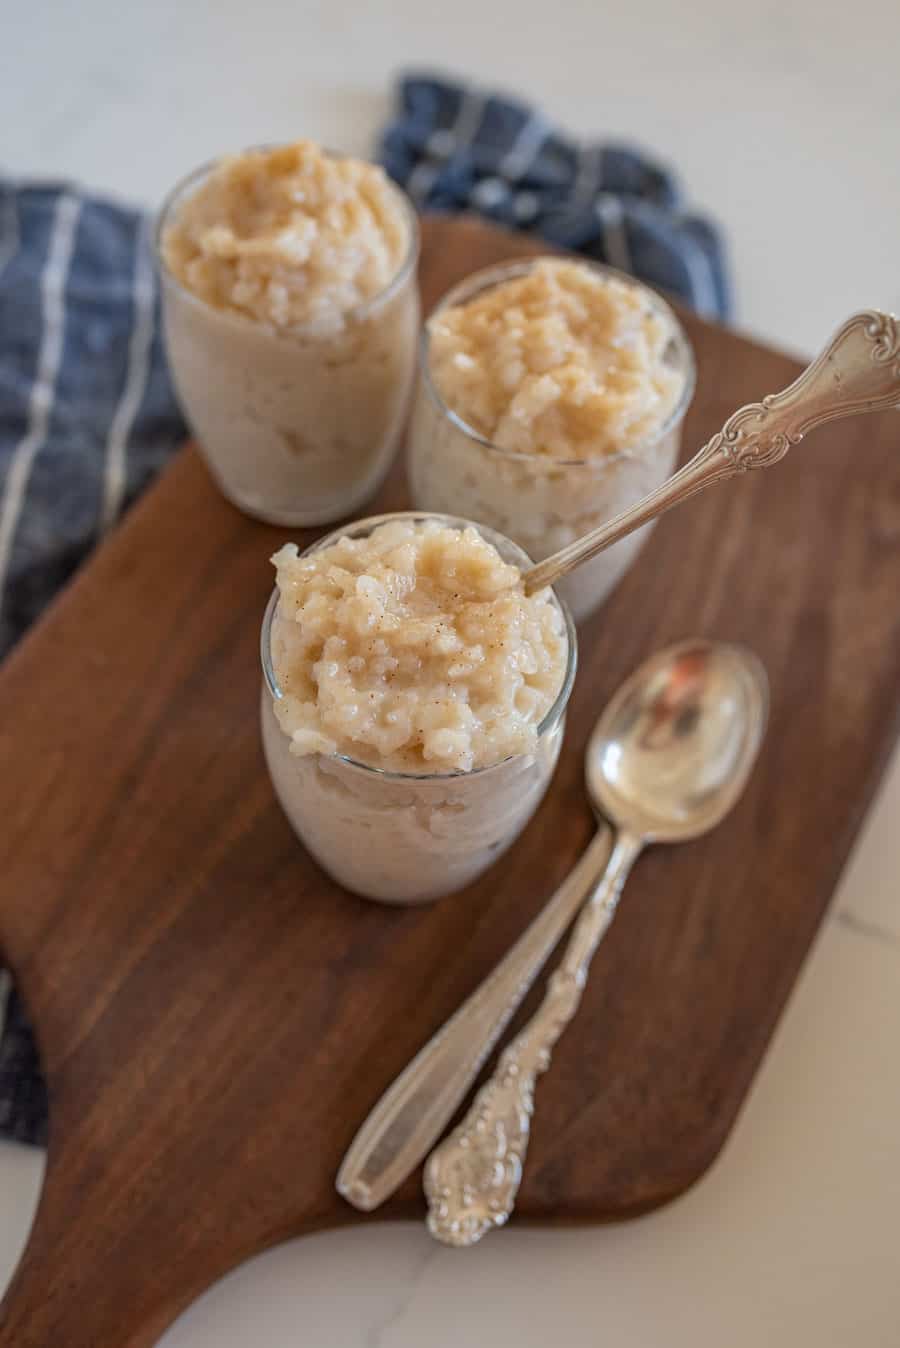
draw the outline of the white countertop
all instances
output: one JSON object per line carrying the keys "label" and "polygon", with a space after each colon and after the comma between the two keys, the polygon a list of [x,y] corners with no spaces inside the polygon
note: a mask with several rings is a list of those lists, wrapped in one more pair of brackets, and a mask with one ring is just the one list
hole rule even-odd
{"label": "white countertop", "polygon": [[[439,9],[405,0],[177,1],[140,5],[84,0],[77,6],[35,0],[4,14],[0,115],[0,165],[19,174],[64,174],[122,197],[154,202],[181,173],[225,147],[304,134],[362,153],[387,112],[390,75],[404,63],[436,64],[531,94],[572,131],[632,138],[677,165],[693,203],[718,216],[728,232],[737,283],[740,326],[785,347],[809,351],[849,310],[869,304],[900,309],[900,270],[897,266],[900,6],[893,0],[801,0],[735,5],[716,0],[612,6],[579,0],[553,6],[530,0],[459,1]],[[896,758],[738,1125],[717,1165],[690,1194],[666,1209],[624,1226],[568,1233],[504,1230],[470,1253],[440,1249],[417,1226],[373,1227],[293,1241],[237,1270],[186,1313],[162,1340],[166,1348],[286,1348],[301,1341],[319,1348],[449,1348],[474,1340],[527,1348],[555,1340],[572,1348],[759,1348],[895,1348],[900,1339],[900,893],[900,756]],[[35,1152],[0,1144],[0,1286],[14,1267],[40,1186],[41,1161]]]}

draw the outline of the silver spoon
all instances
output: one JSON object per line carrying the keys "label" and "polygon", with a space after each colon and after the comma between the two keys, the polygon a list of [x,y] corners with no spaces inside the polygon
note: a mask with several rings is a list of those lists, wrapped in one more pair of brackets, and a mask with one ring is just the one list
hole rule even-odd
{"label": "silver spoon", "polygon": [[[346,1153],[336,1180],[337,1191],[356,1207],[369,1212],[385,1201],[427,1154],[453,1116],[501,1034],[559,940],[587,899],[594,893],[604,877],[611,851],[609,828],[601,821],[598,832],[572,871],[515,945],[470,997],[421,1050],[371,1110]],[[693,726],[680,751],[685,755],[710,752],[709,729],[706,721]],[[595,811],[602,808],[595,789],[590,752],[586,764],[588,789]],[[626,764],[637,751],[630,738],[623,741]],[[598,723],[596,734],[609,723],[609,708]],[[765,702],[762,698],[759,730],[761,734]]]}
{"label": "silver spoon", "polygon": [[768,689],[765,673],[756,657],[741,647],[692,640],[658,654],[639,667],[614,696],[594,730],[587,749],[586,778],[594,809],[611,819],[618,833],[605,875],[582,908],[562,960],[536,1013],[502,1054],[496,1070],[477,1095],[462,1123],[430,1156],[423,1181],[429,1206],[428,1228],[439,1241],[455,1246],[468,1246],[508,1220],[514,1206],[528,1144],[536,1078],[549,1067],[552,1048],[578,1008],[594,952],[612,920],[629,871],[646,843],[687,841],[711,830],[737,802],[757,755],[767,719]]}
{"label": "silver spoon", "polygon": [[846,321],[819,355],[786,390],[738,409],[680,471],[634,506],[526,571],[523,576],[525,594],[556,583],[564,576],[627,535],[708,486],[754,468],[764,468],[781,460],[790,448],[816,427],[835,419],[900,405],[900,323],[893,316],[873,310],[857,313]]}

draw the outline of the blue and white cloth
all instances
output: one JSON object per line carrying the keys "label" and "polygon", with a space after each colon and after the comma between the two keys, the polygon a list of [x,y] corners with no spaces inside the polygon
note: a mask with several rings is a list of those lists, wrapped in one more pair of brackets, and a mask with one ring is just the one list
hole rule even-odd
{"label": "blue and white cloth", "polygon": [[[84,195],[68,185],[20,185],[0,179],[0,657],[5,654],[169,457],[186,434],[166,368],[160,335],[159,300],[146,215]],[[476,211],[500,223],[538,231],[550,241],[607,261],[679,296],[702,313],[722,317],[728,314],[728,293],[721,244],[713,226],[682,211],[673,177],[632,150],[596,144],[581,147],[559,135],[529,106],[439,80],[410,76],[399,83],[399,115],[383,136],[383,164],[424,209]],[[47,1101],[34,1042],[8,971],[0,969],[0,1135],[41,1143],[47,1134]]]}
{"label": "blue and white cloth", "polygon": [[631,147],[599,142],[580,143],[559,133],[531,105],[467,85],[422,74],[409,74],[398,83],[397,113],[380,143],[382,164],[422,210],[473,211],[507,227],[538,233],[554,244],[606,262],[674,295],[705,317],[727,319],[730,315],[730,291],[722,236],[708,219],[686,212],[673,174]]}
{"label": "blue and white cloth", "polygon": [[[161,344],[158,291],[145,215],[88,197],[65,185],[20,185],[0,180],[0,656],[5,654],[182,441],[186,431],[170,383]],[[0,1134],[33,1143],[45,1140],[48,1103],[35,1047],[22,1005],[6,970],[0,969]]]}

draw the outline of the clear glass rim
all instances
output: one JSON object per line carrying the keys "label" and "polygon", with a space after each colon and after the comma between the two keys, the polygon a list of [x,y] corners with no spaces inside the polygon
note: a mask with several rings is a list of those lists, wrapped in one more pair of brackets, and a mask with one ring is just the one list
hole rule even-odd
{"label": "clear glass rim", "polygon": [[[605,471],[609,466],[652,449],[676,428],[683,419],[692,400],[696,385],[696,357],[684,328],[671,306],[655,290],[628,274],[591,259],[554,254],[544,255],[494,264],[471,274],[445,293],[423,323],[419,346],[419,370],[423,385],[438,411],[466,436],[497,456],[509,460],[543,465],[547,468],[583,468],[596,472]],[[558,262],[565,261],[620,281],[645,295],[651,304],[669,320],[683,365],[685,384],[678,401],[661,427],[653,437],[642,440],[633,446],[600,456],[575,459],[564,459],[529,451],[515,451],[499,446],[470,425],[445,402],[432,377],[430,365],[430,321],[444,310],[468,301],[478,294],[507,280],[528,274],[538,264],[547,261]]]}
{"label": "clear glass rim", "polygon": [[[400,511],[367,517],[329,532],[304,549],[300,555],[305,556],[343,537],[353,536],[365,529],[368,533],[383,523],[406,520],[417,521],[433,520],[458,528],[473,527],[489,542],[495,544],[498,539],[521,557],[523,566],[532,564],[531,559],[523,549],[502,534],[474,521],[437,512],[421,511]],[[566,666],[558,694],[537,728],[538,740],[542,739],[556,728],[565,712],[573,688],[577,665],[577,637],[574,621],[567,605],[555,590],[551,590],[552,597],[563,617],[567,643]],[[511,755],[495,763],[467,771],[458,769],[447,772],[425,773],[399,772],[384,769],[343,754],[336,753],[323,756],[392,781],[430,781],[469,777],[491,772],[520,755]],[[271,628],[280,594],[276,585],[269,598],[263,618],[260,637],[260,652],[263,675],[269,693],[273,700],[279,700],[283,695],[274,671],[271,655]]]}
{"label": "clear glass rim", "polygon": [[[322,333],[301,325],[279,328],[232,309],[220,309],[213,307],[183,284],[166,263],[162,247],[163,235],[172,213],[211,172],[230,159],[243,155],[262,154],[276,149],[289,148],[292,142],[249,146],[207,161],[184,176],[170,189],[157,213],[153,233],[154,254],[161,273],[182,295],[198,306],[219,316],[257,327],[270,327],[273,332],[287,336],[307,336],[321,340]],[[408,246],[399,267],[385,287],[362,304],[346,312],[342,317],[349,322],[360,322],[372,317],[402,290],[417,266],[420,250],[420,231],[418,214],[412,200],[401,187],[385,174],[386,181],[395,195],[406,220],[408,231]],[[319,147],[328,158],[338,159],[351,157],[323,147]]]}

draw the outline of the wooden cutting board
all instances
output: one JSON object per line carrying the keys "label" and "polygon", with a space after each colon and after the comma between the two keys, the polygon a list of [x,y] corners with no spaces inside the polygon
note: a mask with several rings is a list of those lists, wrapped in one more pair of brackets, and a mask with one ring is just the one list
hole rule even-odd
{"label": "wooden cutting board", "polygon": [[[51,1136],[46,1182],[31,1240],[0,1317],[1,1348],[129,1348],[151,1344],[185,1304],[238,1261],[289,1235],[366,1219],[336,1198],[332,1177],[360,1121],[396,1073],[501,956],[574,862],[593,829],[582,785],[582,752],[593,720],[622,677],[656,648],[693,633],[746,642],[764,658],[773,686],[771,727],[757,770],[738,808],[712,837],[675,849],[656,849],[638,864],[615,925],[598,955],[577,1024],[561,1041],[542,1086],[516,1222],[593,1222],[635,1215],[677,1196],[705,1171],[726,1139],[804,957],[894,741],[900,654],[900,418],[890,415],[842,424],[793,451],[784,465],[713,490],[664,520],[624,584],[582,632],[580,668],[560,767],[548,797],[513,853],[467,892],[427,909],[390,910],[340,892],[307,858],[278,809],[262,763],[257,726],[259,621],[273,578],[267,559],[285,533],[249,522],[219,497],[194,450],[186,449],[0,671],[0,940],[35,1019],[51,1091]],[[689,318],[701,373],[685,447],[704,441],[735,406],[788,384],[798,368],[789,358]],[[473,222],[427,222],[421,279],[427,304],[472,269],[536,247]],[[376,1218],[421,1216],[419,1176]],[[372,512],[406,503],[400,465]]]}

